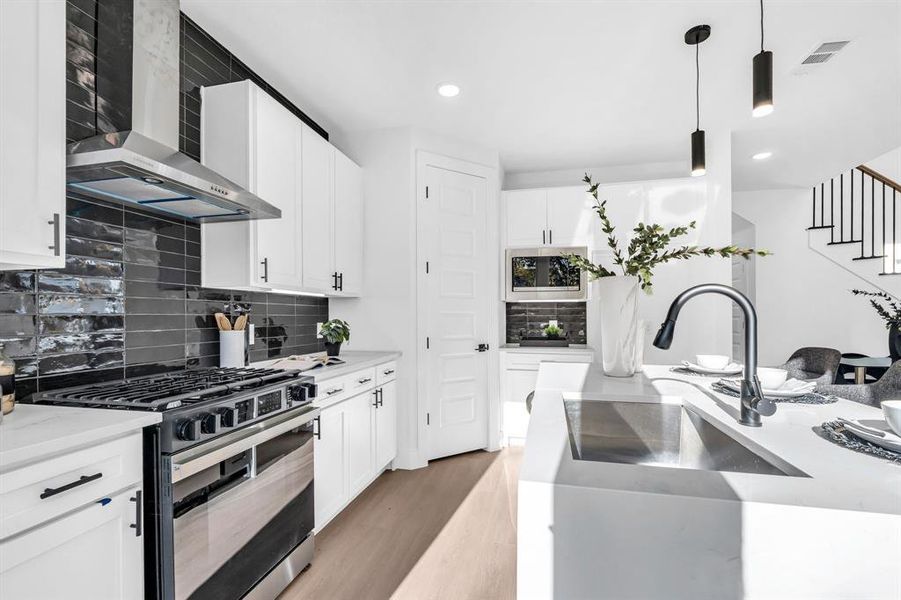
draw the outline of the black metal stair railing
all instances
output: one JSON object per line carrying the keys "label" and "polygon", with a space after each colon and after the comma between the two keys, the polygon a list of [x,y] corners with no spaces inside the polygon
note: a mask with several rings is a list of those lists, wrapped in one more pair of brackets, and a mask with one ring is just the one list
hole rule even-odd
{"label": "black metal stair railing", "polygon": [[896,258],[897,248],[897,201],[901,193],[901,185],[862,164],[850,171],[847,180],[844,173],[837,178],[830,178],[828,190],[824,182],[812,188],[811,225],[808,229],[830,229],[829,245],[856,244],[860,249],[860,254],[852,259],[856,261],[871,260],[882,260],[883,269],[881,275],[901,274]]}

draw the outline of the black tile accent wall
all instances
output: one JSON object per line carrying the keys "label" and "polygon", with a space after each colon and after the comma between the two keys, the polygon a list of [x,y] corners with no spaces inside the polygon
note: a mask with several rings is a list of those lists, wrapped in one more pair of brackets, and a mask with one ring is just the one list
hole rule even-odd
{"label": "black tile accent wall", "polygon": [[506,343],[519,343],[524,335],[537,336],[542,334],[543,329],[551,319],[556,319],[559,325],[566,333],[571,344],[586,344],[586,302],[527,302],[519,303],[507,302],[506,307]]}
{"label": "black tile accent wall", "polygon": [[325,347],[316,337],[315,324],[328,319],[328,299],[200,287],[200,229],[196,224],[72,195],[67,198],[66,268],[58,271],[0,271],[0,342],[17,364],[17,392],[22,398],[35,391],[218,364],[218,330],[212,315],[221,311],[233,318],[246,312],[255,326],[255,344],[249,348],[249,361],[319,351]]}
{"label": "black tile accent wall", "polygon": [[[122,86],[104,86],[104,79],[98,75],[98,62],[103,66],[105,60],[129,60],[129,43],[120,29],[128,24],[121,13],[130,16],[130,7],[123,8],[122,0],[67,0],[67,141],[75,141],[101,133],[118,131],[130,115],[130,93],[123,93]],[[179,140],[180,151],[200,161],[200,87],[216,85],[250,79],[327,140],[329,135],[323,128],[186,16],[182,13],[180,28],[180,111]],[[102,11],[110,17],[98,19]],[[117,28],[113,28],[106,23],[116,24]]]}
{"label": "black tile accent wall", "polygon": [[[17,365],[17,394],[22,400],[35,391],[218,364],[218,332],[212,314],[221,311],[232,317],[247,311],[255,328],[255,343],[248,354],[251,361],[323,350],[324,346],[315,336],[315,323],[328,320],[328,299],[201,288],[200,229],[196,224],[73,195],[67,196],[66,268],[56,271],[0,271],[0,341]],[[98,6],[112,0],[67,0],[67,137],[72,141],[115,129],[113,99],[96,94]],[[251,78],[326,138],[328,134],[182,14],[182,120],[181,150],[199,159],[199,86]]]}

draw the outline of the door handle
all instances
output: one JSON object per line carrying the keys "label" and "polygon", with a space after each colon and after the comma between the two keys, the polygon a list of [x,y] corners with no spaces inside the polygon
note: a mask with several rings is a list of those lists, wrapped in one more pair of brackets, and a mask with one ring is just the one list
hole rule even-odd
{"label": "door handle", "polygon": [[263,267],[263,275],[260,277],[263,281],[268,283],[268,257],[265,257],[261,263]]}
{"label": "door handle", "polygon": [[334,272],[332,276],[333,280],[333,290],[337,291],[338,289],[338,273]]}
{"label": "door handle", "polygon": [[54,213],[52,220],[48,221],[48,224],[53,226],[54,230],[53,237],[53,245],[48,247],[49,249],[53,250],[55,256],[59,256],[61,252],[60,241],[60,213]]}
{"label": "door handle", "polygon": [[338,274],[338,291],[343,291],[343,272]]}
{"label": "door handle", "polygon": [[137,490],[135,496],[130,498],[131,501],[136,503],[136,522],[130,525],[131,528],[135,529],[135,533],[136,537],[140,537],[142,534],[142,490]]}
{"label": "door handle", "polygon": [[475,349],[476,351],[481,352],[485,352],[489,350],[489,345],[484,343],[480,343]]}

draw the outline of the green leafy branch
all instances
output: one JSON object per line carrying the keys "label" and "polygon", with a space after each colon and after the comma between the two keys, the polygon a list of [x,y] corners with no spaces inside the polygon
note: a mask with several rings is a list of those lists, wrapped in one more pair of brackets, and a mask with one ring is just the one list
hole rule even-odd
{"label": "green leafy branch", "polygon": [[[869,303],[877,313],[886,323],[886,328],[891,328],[892,326],[901,327],[901,305],[895,298],[888,294],[880,291],[874,292],[856,289],[852,289],[851,293],[857,296],[869,297]],[[885,302],[885,307],[882,303],[880,302]]]}
{"label": "green leafy branch", "polygon": [[[621,270],[623,275],[639,277],[642,290],[651,294],[653,273],[655,266],[677,260],[685,260],[699,256],[714,257],[729,257],[736,256],[746,259],[756,256],[766,256],[772,254],[767,251],[730,245],[721,247],[693,246],[670,247],[674,239],[685,235],[696,228],[696,222],[692,221],[688,225],[676,227],[667,230],[659,225],[639,223],[633,230],[633,236],[629,242],[624,256],[615,234],[615,228],[606,213],[606,202],[599,199],[599,184],[594,183],[587,172],[582,181],[587,184],[589,192],[595,200],[595,210],[601,222],[601,231],[606,235],[607,243],[613,254],[613,263]],[[616,276],[614,272],[583,257],[575,255],[567,255],[570,264],[588,273],[594,278]]]}

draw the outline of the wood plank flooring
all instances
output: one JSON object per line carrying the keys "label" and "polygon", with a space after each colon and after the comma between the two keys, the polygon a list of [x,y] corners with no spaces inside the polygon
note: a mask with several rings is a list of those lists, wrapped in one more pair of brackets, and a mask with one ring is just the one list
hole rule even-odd
{"label": "wood plank flooring", "polygon": [[521,455],[521,448],[509,448],[495,453],[475,452],[435,461],[422,470],[386,472],[329,524],[316,538],[316,553],[311,567],[293,582],[280,598],[284,600],[317,599],[340,600],[430,600],[511,599],[515,597],[516,532],[516,485]]}

